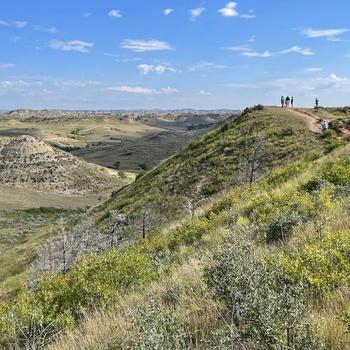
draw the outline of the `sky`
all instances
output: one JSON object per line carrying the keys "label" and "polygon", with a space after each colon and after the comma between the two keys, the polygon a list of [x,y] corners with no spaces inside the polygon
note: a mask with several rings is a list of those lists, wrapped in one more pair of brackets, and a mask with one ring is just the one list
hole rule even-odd
{"label": "sky", "polygon": [[215,0],[202,1],[180,0],[62,0],[0,0],[0,110],[29,109],[162,109],[242,109],[258,104],[279,106],[280,96],[293,96],[295,107],[313,107],[317,97],[321,106],[350,106],[350,0],[319,1],[309,0],[278,1],[272,0],[241,0],[234,2]]}

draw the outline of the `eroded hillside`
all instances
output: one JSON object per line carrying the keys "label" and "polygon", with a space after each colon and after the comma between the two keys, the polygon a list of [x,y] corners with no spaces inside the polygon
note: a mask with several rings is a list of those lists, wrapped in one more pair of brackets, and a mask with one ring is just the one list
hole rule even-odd
{"label": "eroded hillside", "polygon": [[120,187],[125,184],[122,180],[118,179],[117,173],[113,176],[101,167],[87,163],[68,153],[52,147],[44,142],[27,135],[23,135],[16,137],[6,137],[0,139],[0,183],[17,187],[60,194],[85,194]]}

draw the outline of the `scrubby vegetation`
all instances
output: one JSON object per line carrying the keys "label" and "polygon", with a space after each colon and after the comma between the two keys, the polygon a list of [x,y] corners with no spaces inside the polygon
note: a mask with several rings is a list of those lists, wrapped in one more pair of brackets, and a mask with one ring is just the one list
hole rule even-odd
{"label": "scrubby vegetation", "polygon": [[57,232],[55,242],[45,254],[46,272],[1,300],[0,307],[0,343],[3,349],[194,349],[350,349],[350,227],[347,220],[350,207],[350,146],[343,139],[340,146],[330,151],[327,137],[319,137],[308,131],[300,119],[261,106],[249,108],[236,118],[217,128],[156,168],[139,176],[135,183],[118,191],[106,202],[89,211],[87,216],[68,220]]}

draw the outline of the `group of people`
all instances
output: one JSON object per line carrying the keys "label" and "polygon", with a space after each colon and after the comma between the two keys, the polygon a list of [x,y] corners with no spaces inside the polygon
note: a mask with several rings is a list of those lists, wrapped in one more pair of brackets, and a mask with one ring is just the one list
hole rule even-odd
{"label": "group of people", "polygon": [[[294,101],[293,97],[285,96],[287,97],[281,96],[281,107],[293,107],[293,103]],[[325,120],[323,120],[322,125],[322,131],[324,131],[328,129],[328,122]],[[319,101],[316,97],[315,102],[315,103],[316,108],[319,104]]]}
{"label": "group of people", "polygon": [[281,107],[291,107],[289,106],[293,107],[293,103],[294,101],[293,97],[285,96],[287,97],[281,96]]}
{"label": "group of people", "polygon": [[[293,107],[294,100],[293,97],[285,96],[287,97],[281,96],[281,107],[291,107],[289,106]],[[319,103],[319,101],[317,97],[315,100],[315,106],[318,107]]]}

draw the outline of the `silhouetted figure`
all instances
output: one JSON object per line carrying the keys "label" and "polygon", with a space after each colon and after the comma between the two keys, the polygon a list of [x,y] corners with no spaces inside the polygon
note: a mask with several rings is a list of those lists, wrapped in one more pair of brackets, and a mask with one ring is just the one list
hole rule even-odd
{"label": "silhouetted figure", "polygon": [[294,100],[292,96],[290,101],[291,103],[291,107],[293,107]]}
{"label": "silhouetted figure", "polygon": [[288,95],[286,98],[286,107],[289,107],[290,102],[290,98]]}
{"label": "silhouetted figure", "polygon": [[285,103],[285,99],[284,96],[281,96],[281,107],[284,107]]}
{"label": "silhouetted figure", "polygon": [[318,105],[319,101],[316,97],[315,102],[316,108]]}

